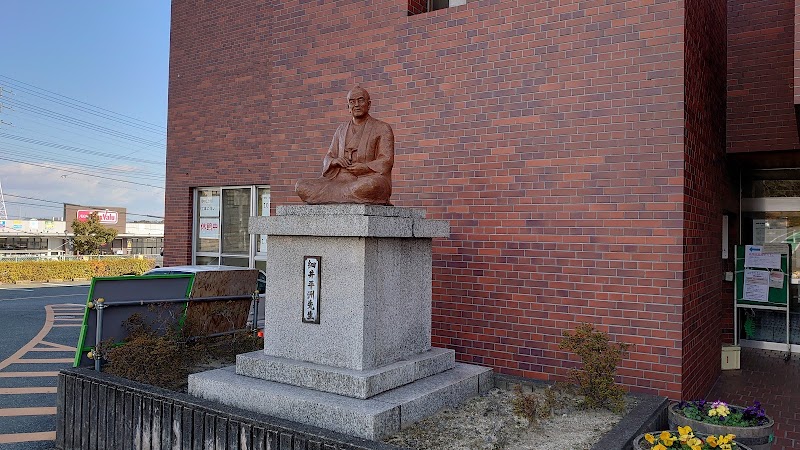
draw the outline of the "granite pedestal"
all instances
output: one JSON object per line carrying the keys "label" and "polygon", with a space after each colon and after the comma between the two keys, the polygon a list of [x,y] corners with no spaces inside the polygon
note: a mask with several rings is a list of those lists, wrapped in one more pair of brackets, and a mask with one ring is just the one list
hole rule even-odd
{"label": "granite pedestal", "polygon": [[[426,220],[422,210],[369,205],[278,206],[276,217],[251,217],[250,233],[268,235],[268,260],[264,351],[238,355],[236,367],[192,375],[189,379],[189,394],[247,409],[370,439],[379,439],[443,407],[452,406],[491,387],[491,369],[456,363],[453,350],[431,348],[431,238],[449,236],[449,225],[444,221]],[[305,256],[320,258],[318,323],[303,323]]]}

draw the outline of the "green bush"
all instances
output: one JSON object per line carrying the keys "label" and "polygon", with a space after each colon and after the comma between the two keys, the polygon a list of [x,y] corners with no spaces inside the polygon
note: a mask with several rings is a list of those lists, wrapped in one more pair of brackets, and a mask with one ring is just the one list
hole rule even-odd
{"label": "green bush", "polygon": [[39,281],[85,279],[97,277],[119,276],[127,274],[141,274],[153,268],[155,262],[149,259],[121,258],[119,259],[89,260],[57,261],[36,261],[0,262],[0,283],[12,283],[20,281]]}

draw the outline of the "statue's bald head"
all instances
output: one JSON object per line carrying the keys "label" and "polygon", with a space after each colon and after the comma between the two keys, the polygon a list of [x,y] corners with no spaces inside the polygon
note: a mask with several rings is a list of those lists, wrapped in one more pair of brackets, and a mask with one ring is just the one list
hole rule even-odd
{"label": "statue's bald head", "polygon": [[347,98],[348,104],[348,109],[352,116],[355,124],[359,122],[362,118],[368,117],[368,115],[371,104],[369,93],[364,89],[359,86],[356,86],[348,92]]}
{"label": "statue's bald head", "polygon": [[361,97],[363,97],[366,101],[370,101],[370,96],[368,92],[363,88],[357,85],[348,92],[347,96],[347,100],[354,99]]}

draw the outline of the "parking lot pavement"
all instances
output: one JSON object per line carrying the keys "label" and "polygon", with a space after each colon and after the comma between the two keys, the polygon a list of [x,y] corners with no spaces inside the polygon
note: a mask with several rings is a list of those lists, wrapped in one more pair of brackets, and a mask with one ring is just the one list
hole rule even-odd
{"label": "parking lot pavement", "polygon": [[57,286],[52,283],[39,283],[31,286],[11,285],[0,285],[0,314],[4,326],[0,328],[0,364],[0,447],[4,450],[52,450],[55,437],[55,425],[57,380],[58,370],[72,366],[79,332],[84,312],[84,305],[88,287],[70,283],[66,286]]}

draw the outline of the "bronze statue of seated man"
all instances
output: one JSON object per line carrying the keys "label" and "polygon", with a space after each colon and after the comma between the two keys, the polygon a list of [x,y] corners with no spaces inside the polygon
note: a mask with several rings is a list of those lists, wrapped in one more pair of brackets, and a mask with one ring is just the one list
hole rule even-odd
{"label": "bronze statue of seated man", "polygon": [[347,94],[348,108],[352,119],[340,125],[335,132],[329,149],[325,156],[323,163],[322,177],[313,179],[302,179],[297,181],[295,188],[297,194],[306,204],[326,204],[349,203],[390,205],[389,199],[391,195],[391,172],[394,160],[394,138],[391,126],[370,116],[369,111],[371,104],[369,93],[358,85]]}

